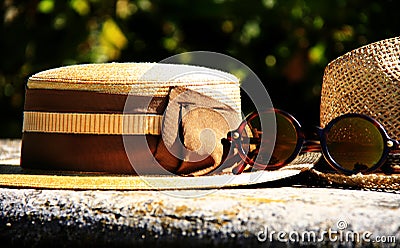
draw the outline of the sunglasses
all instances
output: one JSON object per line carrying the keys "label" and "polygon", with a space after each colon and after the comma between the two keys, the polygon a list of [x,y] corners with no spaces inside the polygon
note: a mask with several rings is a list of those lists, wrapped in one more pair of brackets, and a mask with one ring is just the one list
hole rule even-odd
{"label": "sunglasses", "polygon": [[[390,138],[381,124],[374,119],[365,115],[353,113],[340,116],[332,120],[323,128],[317,128],[316,134],[319,140],[306,140],[305,135],[299,122],[291,115],[279,109],[275,109],[270,111],[266,111],[261,114],[254,112],[247,116],[242,122],[237,129],[228,133],[227,138],[237,149],[242,162],[238,166],[233,169],[233,173],[238,174],[242,173],[247,166],[254,167],[258,169],[271,170],[279,169],[293,161],[300,153],[317,151],[322,153],[326,161],[332,168],[341,173],[349,175],[359,173],[365,174],[380,171],[387,173],[400,173],[399,168],[384,166],[389,154],[400,153],[400,142]],[[261,129],[261,123],[263,119],[270,120],[273,114],[276,122],[276,134],[275,139],[271,139],[270,135],[265,135]]]}

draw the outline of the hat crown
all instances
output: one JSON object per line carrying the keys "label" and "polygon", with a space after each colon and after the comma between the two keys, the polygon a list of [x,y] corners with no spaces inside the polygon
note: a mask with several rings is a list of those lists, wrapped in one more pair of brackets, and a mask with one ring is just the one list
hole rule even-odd
{"label": "hat crown", "polygon": [[334,60],[325,68],[321,96],[320,120],[322,128],[333,119],[341,115],[348,113],[358,113],[365,114],[374,118],[384,126],[390,137],[395,139],[400,140],[400,78],[400,37],[396,37],[369,44],[354,50]]}
{"label": "hat crown", "polygon": [[233,82],[238,83],[239,80],[233,75],[219,70],[199,66],[178,64],[152,63],[104,63],[100,64],[84,64],[67,66],[51,69],[34,74],[29,79],[30,82],[52,81],[54,83],[60,82],[63,83],[67,82],[71,83],[92,84],[141,84],[156,83],[179,82],[201,82],[205,83],[222,82]]}
{"label": "hat crown", "polygon": [[226,72],[201,66],[178,64],[154,63],[104,63],[102,64],[85,64],[68,66],[51,69],[34,74],[29,79],[27,85],[28,89],[72,90],[126,95],[126,94],[146,96],[166,97],[169,93],[171,87],[182,86],[206,95],[222,102],[230,106],[240,113],[241,109],[239,79],[231,73]]}

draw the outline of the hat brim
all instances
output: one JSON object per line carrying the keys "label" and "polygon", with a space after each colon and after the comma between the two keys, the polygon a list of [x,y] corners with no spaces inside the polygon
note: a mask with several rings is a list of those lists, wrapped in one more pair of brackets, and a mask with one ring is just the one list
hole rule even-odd
{"label": "hat brim", "polygon": [[304,171],[309,170],[317,163],[321,156],[321,153],[306,153],[301,155],[290,164],[278,170],[272,171],[260,171],[248,172],[237,175],[230,174],[210,175],[195,177],[169,176],[162,176],[148,175],[144,176],[98,173],[79,172],[63,171],[33,170],[22,169],[19,165],[19,159],[14,153],[14,157],[4,157],[0,159],[0,187],[27,188],[52,189],[89,190],[162,190],[185,189],[206,189],[225,188],[257,184],[279,180],[297,175]]}
{"label": "hat brim", "polygon": [[400,190],[400,174],[395,174],[387,175],[383,173],[364,174],[346,175],[333,172],[322,172],[314,168],[309,170],[320,179],[324,181],[329,184],[333,184],[340,187],[347,187],[367,189],[374,190],[386,190],[384,191],[392,190],[396,191]]}

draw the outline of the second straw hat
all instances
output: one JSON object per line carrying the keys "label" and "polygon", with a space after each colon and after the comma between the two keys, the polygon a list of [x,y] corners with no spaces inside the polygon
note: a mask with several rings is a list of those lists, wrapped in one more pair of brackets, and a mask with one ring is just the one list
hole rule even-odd
{"label": "second straw hat", "polygon": [[[341,115],[348,113],[359,113],[367,115],[375,119],[383,125],[389,136],[393,139],[400,140],[400,37],[394,37],[369,44],[356,49],[345,54],[329,63],[325,70],[322,87],[321,99],[320,118],[322,128],[333,119]],[[317,173],[330,181],[345,185],[357,187],[400,189],[400,176],[396,174],[390,175],[379,174],[346,176],[338,174],[324,173]],[[400,154],[390,154],[386,164],[389,166],[400,166]]]}

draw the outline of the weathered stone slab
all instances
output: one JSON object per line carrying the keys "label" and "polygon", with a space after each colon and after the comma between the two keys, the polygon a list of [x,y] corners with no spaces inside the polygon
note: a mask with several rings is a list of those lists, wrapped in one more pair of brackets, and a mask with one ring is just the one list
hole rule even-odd
{"label": "weathered stone slab", "polygon": [[[341,242],[330,242],[337,240],[347,241],[344,236],[340,239],[340,232],[360,239],[359,245],[366,244],[361,235],[366,234],[371,244],[382,244],[374,242],[376,237],[385,237],[391,241],[388,245],[392,245],[400,239],[400,195],[389,193],[366,191],[320,188],[285,187],[281,188],[233,189],[210,191],[186,191],[187,197],[177,197],[176,191],[129,191],[125,192],[107,191],[71,191],[20,189],[0,189],[0,237],[13,244],[35,242],[42,244],[49,241],[62,240],[66,244],[84,245],[91,244],[129,244],[155,242],[170,244],[176,239],[189,243],[193,242],[218,244],[249,243],[259,245],[265,245],[279,240],[296,241],[301,244],[312,244],[320,246],[331,245],[336,246]],[[301,235],[315,234],[315,238],[301,240]],[[353,245],[352,241],[342,244]],[[284,233],[282,237],[278,236],[278,232]],[[266,230],[268,238],[264,241]],[[329,236],[329,229],[333,235]]]}

